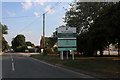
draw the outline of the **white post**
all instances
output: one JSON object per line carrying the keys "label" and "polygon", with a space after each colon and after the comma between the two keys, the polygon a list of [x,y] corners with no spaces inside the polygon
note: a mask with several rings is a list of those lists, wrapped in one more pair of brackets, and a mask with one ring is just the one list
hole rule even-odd
{"label": "white post", "polygon": [[70,50],[70,53],[72,54],[72,58],[74,61],[74,51]]}
{"label": "white post", "polygon": [[60,55],[61,60],[63,60],[63,50],[62,52],[61,50]]}
{"label": "white post", "polygon": [[67,61],[68,59],[68,50],[66,55]]}
{"label": "white post", "polygon": [[73,59],[72,57],[73,61],[75,59],[74,56],[74,51],[72,51]]}
{"label": "white post", "polygon": [[44,49],[41,49],[41,53],[43,53]]}
{"label": "white post", "polygon": [[35,48],[35,53],[37,53],[37,48]]}

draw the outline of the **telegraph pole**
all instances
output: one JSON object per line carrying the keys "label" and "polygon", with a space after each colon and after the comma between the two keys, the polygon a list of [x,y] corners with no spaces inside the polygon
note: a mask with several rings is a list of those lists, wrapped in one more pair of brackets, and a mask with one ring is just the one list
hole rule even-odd
{"label": "telegraph pole", "polygon": [[43,15],[43,51],[45,48],[45,12]]}

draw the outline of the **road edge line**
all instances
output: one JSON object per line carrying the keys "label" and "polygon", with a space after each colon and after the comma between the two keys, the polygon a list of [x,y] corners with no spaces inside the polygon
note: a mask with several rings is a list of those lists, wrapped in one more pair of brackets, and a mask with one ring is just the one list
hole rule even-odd
{"label": "road edge line", "polygon": [[67,71],[71,72],[85,76],[89,77],[90,78],[95,78],[95,77],[87,75],[88,74],[81,73],[68,69],[55,65],[49,63],[35,58],[29,57],[30,58],[34,60],[42,63],[50,66],[60,68],[58,69],[63,69]]}

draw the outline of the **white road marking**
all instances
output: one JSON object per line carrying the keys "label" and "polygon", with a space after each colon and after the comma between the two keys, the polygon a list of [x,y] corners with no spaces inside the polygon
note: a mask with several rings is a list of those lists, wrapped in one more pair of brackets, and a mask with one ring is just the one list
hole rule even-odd
{"label": "white road marking", "polygon": [[12,71],[15,71],[15,67],[14,62],[12,55],[11,55],[12,67]]}
{"label": "white road marking", "polygon": [[[46,64],[50,66],[54,67],[65,70],[66,71],[67,71],[77,74],[81,74],[79,75],[83,76],[83,78],[95,78],[86,74],[81,73],[71,70],[64,68],[54,65],[48,63],[34,58],[29,57],[32,59],[36,61],[40,62],[44,64]],[[98,80],[99,80],[99,79],[98,78]]]}
{"label": "white road marking", "polygon": [[11,58],[12,61],[12,55],[10,56]]}
{"label": "white road marking", "polygon": [[43,61],[36,59],[31,57],[31,59],[35,60],[36,61],[40,62],[44,64],[46,64],[53,67],[58,67],[56,66]]}
{"label": "white road marking", "polygon": [[13,62],[12,63],[12,71],[15,71],[15,66]]}
{"label": "white road marking", "polygon": [[13,58],[11,54],[11,59],[13,63]]}
{"label": "white road marking", "polygon": [[13,63],[13,59],[12,57],[12,61]]}

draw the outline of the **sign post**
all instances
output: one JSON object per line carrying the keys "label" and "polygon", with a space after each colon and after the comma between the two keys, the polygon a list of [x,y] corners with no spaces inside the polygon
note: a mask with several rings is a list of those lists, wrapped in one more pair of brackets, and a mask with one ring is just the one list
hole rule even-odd
{"label": "sign post", "polygon": [[70,51],[72,52],[72,58],[74,61],[74,51]]}
{"label": "sign post", "polygon": [[68,50],[66,55],[67,61],[68,59]]}
{"label": "sign post", "polygon": [[63,60],[63,50],[62,52],[61,50],[60,55],[61,60]]}
{"label": "sign post", "polygon": [[[57,32],[58,42],[58,51],[62,51],[60,54],[60,56],[63,56],[63,51],[70,51],[70,50],[75,51],[76,51],[76,42],[77,44],[76,37],[76,28],[74,27],[63,27],[61,28],[57,28]],[[68,60],[68,52],[67,52],[66,57]],[[73,54],[72,54],[73,56],[75,55]],[[74,57],[73,58],[74,60]],[[61,59],[62,59],[62,58],[61,57]]]}
{"label": "sign post", "polygon": [[74,51],[72,51],[72,58],[74,61]]}

